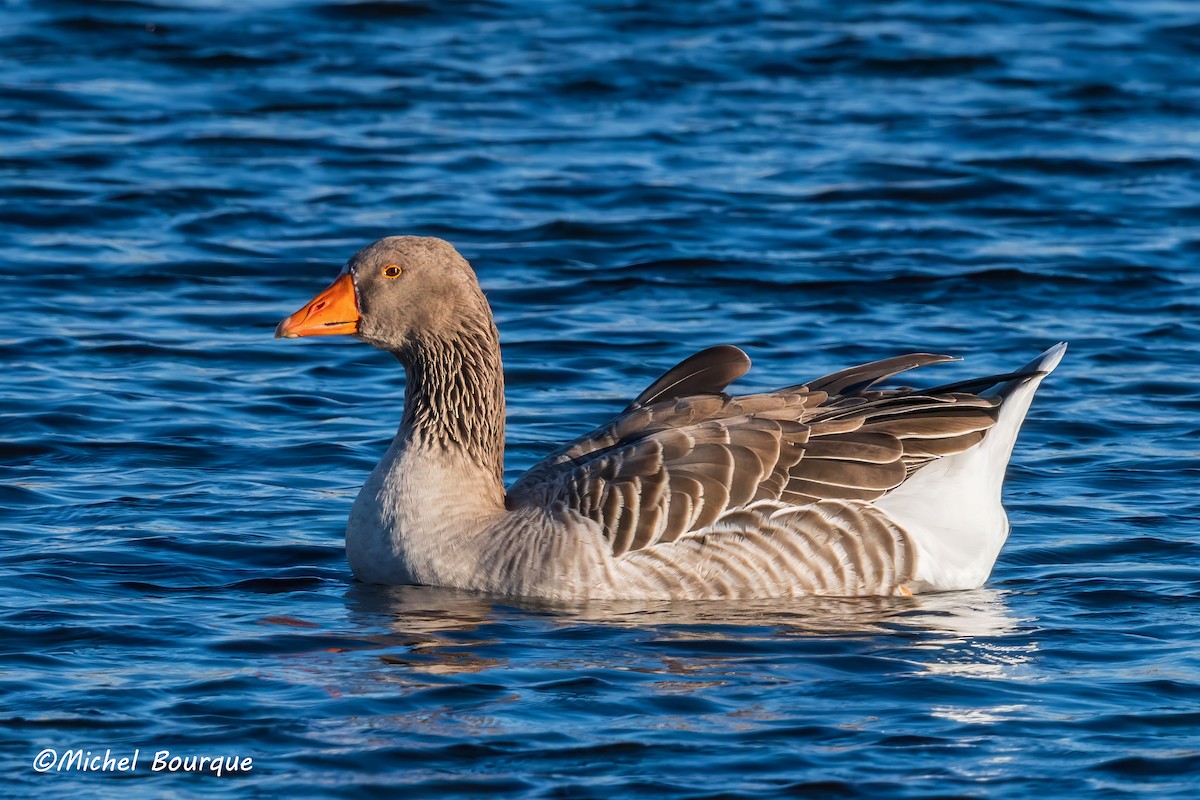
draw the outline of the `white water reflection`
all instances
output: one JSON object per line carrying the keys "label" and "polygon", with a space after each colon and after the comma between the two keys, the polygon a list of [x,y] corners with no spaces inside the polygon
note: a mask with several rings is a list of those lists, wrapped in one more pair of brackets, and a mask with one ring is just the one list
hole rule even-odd
{"label": "white water reflection", "polygon": [[[405,663],[424,672],[450,673],[476,671],[500,665],[494,645],[513,636],[531,645],[543,641],[548,644],[567,636],[585,642],[597,637],[579,627],[594,626],[652,633],[654,643],[687,640],[769,643],[773,638],[868,638],[866,652],[907,661],[924,674],[984,678],[1020,678],[1038,645],[1019,633],[1029,620],[1013,613],[1002,591],[986,589],[903,598],[809,598],[763,601],[554,603],[532,600],[501,598],[430,587],[382,587],[354,585],[346,595],[352,620],[370,639],[392,651],[382,658],[392,663]],[[696,655],[696,668],[709,666],[710,656]],[[678,667],[679,653],[670,658]]]}
{"label": "white water reflection", "polygon": [[985,708],[973,707],[935,706],[932,710],[932,716],[946,719],[965,724],[995,724],[1008,721],[1014,716],[1019,716],[1030,708],[1026,704],[1008,704]]}
{"label": "white water reflection", "polygon": [[1030,618],[1020,618],[1013,614],[1004,598],[1004,593],[997,590],[980,589],[975,591],[928,595],[920,598],[920,607],[907,621],[914,626],[939,636],[921,642],[917,648],[930,651],[929,656],[918,661],[927,674],[996,679],[1001,678],[1019,679],[1027,674],[1024,667],[1037,651],[1037,642],[1013,635],[1023,625],[1034,621]]}

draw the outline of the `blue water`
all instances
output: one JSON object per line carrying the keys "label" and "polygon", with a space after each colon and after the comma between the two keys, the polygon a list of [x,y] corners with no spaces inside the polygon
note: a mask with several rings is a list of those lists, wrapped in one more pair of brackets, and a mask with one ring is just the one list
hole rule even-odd
{"label": "blue water", "polygon": [[[1193,798],[1200,780],[1200,343],[1200,5],[1186,0],[806,2],[578,2],[11,0],[0,7],[0,280],[6,300],[0,342],[0,488],[3,795],[97,797],[928,798]],[[273,341],[273,325],[326,285],[349,254],[373,239],[401,232],[449,237],[473,261],[498,315],[510,388],[509,477],[621,407],[662,369],[707,344],[738,343],[756,360],[745,388],[769,388],[911,349],[964,355],[968,362],[932,368],[925,380],[946,381],[1014,368],[1062,338],[1072,350],[1037,398],[1005,486],[1015,528],[986,589],[911,599],[557,606],[432,589],[367,587],[352,582],[340,539],[350,503],[398,423],[404,376],[392,358],[352,340]],[[34,772],[43,748],[143,755],[135,773]],[[151,771],[154,750],[253,758],[251,771],[227,777]]]}

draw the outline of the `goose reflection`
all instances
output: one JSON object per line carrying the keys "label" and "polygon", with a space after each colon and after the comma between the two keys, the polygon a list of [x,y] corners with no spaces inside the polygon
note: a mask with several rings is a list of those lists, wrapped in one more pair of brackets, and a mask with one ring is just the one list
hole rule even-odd
{"label": "goose reflection", "polygon": [[[671,672],[697,672],[750,655],[761,658],[776,638],[841,641],[866,639],[870,651],[909,663],[919,673],[993,678],[1015,676],[1037,647],[1017,633],[1032,620],[1018,618],[1010,609],[1003,591],[991,589],[907,597],[821,598],[732,602],[636,602],[620,601],[565,603],[493,597],[439,587],[354,585],[345,594],[351,620],[365,638],[388,651],[380,656],[383,661],[429,674],[476,672],[503,666],[513,657],[528,658],[531,648],[544,648],[547,660],[562,650],[551,645],[574,640],[595,659],[615,630],[623,635],[613,647],[664,647],[659,667]],[[621,652],[612,651],[613,666],[620,668]],[[699,644],[694,650],[679,649],[687,641]]]}

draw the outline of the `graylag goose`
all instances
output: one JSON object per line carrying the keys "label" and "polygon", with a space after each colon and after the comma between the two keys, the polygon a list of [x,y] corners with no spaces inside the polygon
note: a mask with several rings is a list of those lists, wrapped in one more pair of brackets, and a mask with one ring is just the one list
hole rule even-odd
{"label": "graylag goose", "polygon": [[977,588],[985,582],[1009,531],[1000,490],[1015,439],[1039,383],[1058,364],[1066,348],[1060,343],[1015,372],[924,389],[877,389],[880,382],[913,368],[950,361],[951,357],[921,353],[892,357],[763,394],[732,396],[725,389],[749,369],[750,359],[735,346],[712,346],[667,371],[611,420],[540,461],[506,490],[502,481],[505,399],[499,340],[492,313],[470,265],[449,243],[432,237],[387,237],[354,254],[330,287],[278,325],[275,337],[348,334],[396,355],[408,374],[404,409],[397,435],[353,503],[346,530],[347,560],[359,581],[383,584],[420,584],[552,599],[706,599],[828,595],[894,595]]}

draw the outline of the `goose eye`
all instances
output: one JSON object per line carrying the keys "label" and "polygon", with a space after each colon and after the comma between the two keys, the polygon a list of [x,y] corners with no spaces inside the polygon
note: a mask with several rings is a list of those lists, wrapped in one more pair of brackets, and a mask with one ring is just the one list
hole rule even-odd
{"label": "goose eye", "polygon": [[383,276],[390,278],[395,278],[399,276],[402,271],[400,267],[395,265],[389,265],[384,267],[382,271]]}

